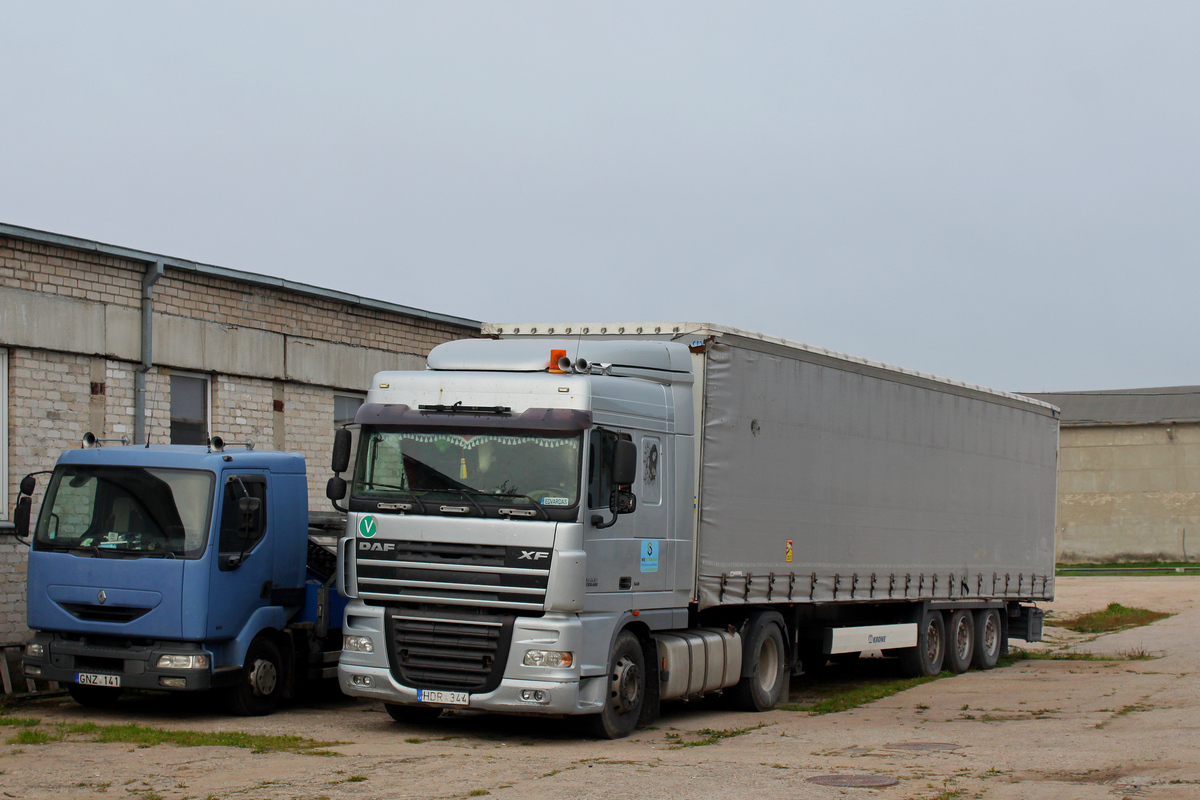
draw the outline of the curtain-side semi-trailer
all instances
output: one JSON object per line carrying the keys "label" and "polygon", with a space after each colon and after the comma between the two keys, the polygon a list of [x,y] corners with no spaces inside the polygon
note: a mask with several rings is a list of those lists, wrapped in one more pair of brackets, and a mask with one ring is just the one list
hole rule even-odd
{"label": "curtain-side semi-trailer", "polygon": [[[339,546],[339,581],[349,598],[338,678],[345,693],[381,699],[395,719],[431,719],[447,708],[584,716],[597,735],[617,738],[655,718],[662,701],[722,691],[741,709],[767,710],[784,698],[790,674],[825,666],[833,656],[880,650],[911,675],[994,667],[1009,638],[1040,639],[1041,611],[1030,603],[1053,599],[1057,410],[1045,403],[757,334],[708,324],[494,324],[483,329],[491,338],[449,342],[432,350],[425,371],[379,373],[354,421],[359,431],[352,476],[331,478],[328,495],[348,506],[347,534]],[[334,471],[348,470],[351,431],[343,429],[335,443]]]}

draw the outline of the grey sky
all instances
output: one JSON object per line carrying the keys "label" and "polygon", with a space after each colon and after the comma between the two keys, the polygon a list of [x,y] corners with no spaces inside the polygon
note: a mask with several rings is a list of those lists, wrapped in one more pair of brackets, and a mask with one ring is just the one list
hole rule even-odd
{"label": "grey sky", "polygon": [[7,3],[0,5],[0,221],[296,280],[487,321],[707,321],[748,328],[1010,391],[1196,384],[1200,258],[1200,3],[329,3]]}

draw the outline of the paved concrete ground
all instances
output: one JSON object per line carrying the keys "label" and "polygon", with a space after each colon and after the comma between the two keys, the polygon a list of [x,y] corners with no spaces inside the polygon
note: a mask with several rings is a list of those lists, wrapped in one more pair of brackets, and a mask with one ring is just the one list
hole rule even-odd
{"label": "paved concrete ground", "polygon": [[[269,718],[241,719],[214,713],[203,700],[132,699],[111,712],[82,709],[67,700],[40,701],[13,709],[12,716],[38,716],[46,722],[137,723],[172,729],[288,733],[342,742],[330,748],[339,755],[259,754],[233,747],[186,747],[96,743],[75,735],[51,744],[0,746],[0,789],[7,798],[462,798],[485,795],[503,800],[597,798],[649,799],[786,798],[960,798],[1106,800],[1117,798],[1167,800],[1200,798],[1200,678],[1196,632],[1200,618],[1193,597],[1200,583],[1195,577],[1131,578],[1059,578],[1058,599],[1049,609],[1060,616],[1103,607],[1113,601],[1176,613],[1155,625],[1092,639],[1048,628],[1052,641],[1042,645],[1113,656],[1113,661],[1023,661],[1012,667],[942,679],[854,710],[817,717],[782,710],[760,715],[715,710],[703,704],[672,704],[655,728],[614,743],[584,740],[564,721],[463,714],[420,727],[394,724],[379,705],[352,701],[290,708]],[[883,789],[818,786],[809,778],[863,773],[899,782]],[[679,747],[679,742],[703,738],[702,730],[755,729],[705,746]],[[1153,660],[1120,660],[1143,651],[1160,657]],[[885,662],[859,665],[867,673]]]}

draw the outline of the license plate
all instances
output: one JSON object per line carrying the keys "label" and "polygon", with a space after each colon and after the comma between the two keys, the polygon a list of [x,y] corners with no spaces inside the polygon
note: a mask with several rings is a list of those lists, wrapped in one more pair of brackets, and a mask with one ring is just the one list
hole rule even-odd
{"label": "license plate", "polygon": [[76,682],[81,685],[113,687],[121,687],[121,677],[117,675],[99,674],[91,673],[76,673]]}
{"label": "license plate", "polygon": [[417,700],[424,703],[431,703],[447,705],[459,705],[466,706],[469,702],[469,695],[465,692],[460,692],[417,689]]}

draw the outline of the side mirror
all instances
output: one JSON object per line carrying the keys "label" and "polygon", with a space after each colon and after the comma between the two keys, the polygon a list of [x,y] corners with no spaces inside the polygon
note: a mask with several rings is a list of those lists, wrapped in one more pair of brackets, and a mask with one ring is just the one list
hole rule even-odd
{"label": "side mirror", "polygon": [[636,496],[630,491],[614,489],[610,499],[610,511],[616,515],[633,513],[636,509]]}
{"label": "side mirror", "polygon": [[326,498],[335,502],[345,498],[347,491],[347,481],[340,477],[334,476],[328,480],[326,488]]}
{"label": "side mirror", "polygon": [[31,475],[26,475],[21,481],[19,487],[19,494],[31,496],[36,487],[36,479]]}
{"label": "side mirror", "polygon": [[14,512],[14,521],[15,535],[23,538],[28,536],[30,523],[32,498],[27,494],[22,494],[17,501]]}
{"label": "side mirror", "polygon": [[631,440],[619,439],[614,444],[612,459],[612,482],[617,485],[631,485],[636,480],[637,460],[637,447]]}
{"label": "side mirror", "polygon": [[249,531],[253,529],[255,522],[254,516],[259,510],[261,506],[261,499],[253,497],[243,497],[238,499],[238,508],[240,515],[240,528],[244,531]]}
{"label": "side mirror", "polygon": [[350,429],[340,428],[335,433],[331,464],[332,472],[339,473],[346,471],[349,465],[352,437]]}

